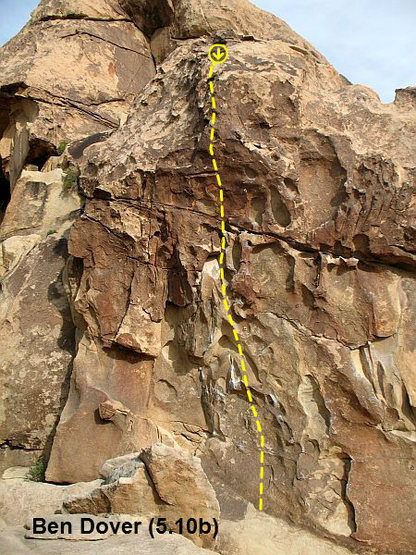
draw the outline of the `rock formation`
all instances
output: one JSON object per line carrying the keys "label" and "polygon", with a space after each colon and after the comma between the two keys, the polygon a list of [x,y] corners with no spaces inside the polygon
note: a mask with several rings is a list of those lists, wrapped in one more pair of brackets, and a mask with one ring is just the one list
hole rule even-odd
{"label": "rock formation", "polygon": [[[67,496],[63,503],[63,509],[69,513],[102,514],[136,514],[165,519],[167,526],[176,531],[175,522],[180,518],[186,520],[200,518],[211,525],[214,519],[219,520],[219,507],[215,492],[201,467],[201,463],[198,458],[163,444],[156,444],[142,453],[130,454],[107,461],[99,473],[105,479],[103,483],[90,491],[82,491],[78,494]],[[203,548],[214,547],[216,542],[212,534],[200,534],[190,533],[185,529],[183,535],[187,536]]]}
{"label": "rock formation", "polygon": [[283,517],[356,550],[413,554],[416,543],[416,340],[416,194],[416,88],[398,89],[394,103],[384,105],[370,88],[350,84],[312,47],[282,21],[242,0],[98,0],[42,0],[24,29],[2,49],[0,61],[0,136],[2,220],[0,227],[1,466],[28,465],[42,453],[48,460],[46,481],[66,484],[97,479],[105,460],[151,449],[158,442],[199,457],[220,502],[221,518],[237,521],[258,497],[259,440],[238,369],[238,351],[221,301],[218,259],[220,248],[217,188],[208,150],[210,105],[207,52],[214,42],[228,45],[229,60],[214,71],[218,104],[217,157],[222,177],[227,220],[226,277],[233,315],[246,355],[249,381],[266,439],[264,511],[270,515]]}

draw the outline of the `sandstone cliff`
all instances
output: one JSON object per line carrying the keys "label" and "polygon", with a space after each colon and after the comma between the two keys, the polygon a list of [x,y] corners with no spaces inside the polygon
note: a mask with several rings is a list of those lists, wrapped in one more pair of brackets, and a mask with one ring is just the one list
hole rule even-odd
{"label": "sandstone cliff", "polygon": [[257,502],[259,441],[238,368],[238,351],[221,299],[218,261],[220,242],[216,183],[208,151],[210,111],[207,52],[214,41],[228,45],[229,59],[214,72],[218,104],[217,159],[221,168],[227,218],[226,277],[233,315],[246,354],[250,386],[263,424],[266,446],[264,511],[286,518],[357,550],[374,548],[378,552],[411,553],[416,545],[416,342],[416,195],[416,89],[397,90],[395,102],[384,106],[371,89],[350,84],[312,47],[282,21],[241,0],[98,0],[42,0],[24,29],[2,49],[0,61],[0,136],[2,220],[0,227],[0,339],[1,359],[0,462],[3,468],[33,462],[42,452],[48,460],[46,480],[65,484],[96,479],[104,460],[145,449],[157,442],[173,443],[201,458],[205,472],[216,491],[224,518],[239,519],[247,502]]}

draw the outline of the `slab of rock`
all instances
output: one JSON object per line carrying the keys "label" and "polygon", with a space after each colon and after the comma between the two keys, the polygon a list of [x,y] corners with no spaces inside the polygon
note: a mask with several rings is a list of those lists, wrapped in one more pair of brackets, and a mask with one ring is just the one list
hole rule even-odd
{"label": "slab of rock", "polygon": [[250,555],[254,553],[261,555],[275,554],[288,555],[308,555],[312,553],[322,555],[346,555],[356,552],[319,537],[306,530],[292,526],[280,519],[275,519],[264,513],[260,513],[250,504],[244,519],[235,521],[227,520],[222,520],[219,544],[219,551],[228,555]]}
{"label": "slab of rock", "polygon": [[[28,25],[2,49],[0,68],[0,174],[1,178],[0,209],[0,277],[2,281],[0,297],[0,335],[8,344],[0,347],[4,355],[0,369],[0,389],[4,394],[0,422],[0,469],[21,464],[29,464],[41,454],[53,432],[67,397],[75,343],[75,331],[67,300],[64,267],[68,256],[66,248],[67,230],[81,204],[77,189],[75,169],[68,175],[47,160],[56,158],[70,143],[74,143],[73,155],[80,156],[90,144],[102,140],[126,118],[135,93],[153,77],[155,70],[148,40],[117,2],[103,0],[99,2],[68,2],[45,0],[36,9]],[[7,206],[11,190],[13,198]]]}
{"label": "slab of rock", "polygon": [[5,554],[12,553],[17,555],[36,552],[50,555],[63,554],[96,554],[98,548],[100,553],[107,555],[127,554],[139,551],[142,555],[157,553],[161,555],[178,555],[209,554],[215,552],[196,547],[190,540],[176,534],[161,536],[157,536],[153,540],[145,530],[138,535],[113,535],[98,542],[81,540],[74,542],[63,539],[52,541],[45,541],[38,539],[26,539],[24,527],[8,527],[0,530],[0,551]]}
{"label": "slab of rock", "polygon": [[18,467],[10,467],[6,469],[3,473],[1,477],[1,480],[17,479],[25,479],[30,471],[30,467],[16,466]]}
{"label": "slab of rock", "polygon": [[140,457],[140,453],[130,453],[117,458],[107,460],[102,467],[100,471],[100,476],[104,479],[106,483],[110,483],[122,477],[130,477],[134,476],[138,468],[143,467],[143,462]]}
{"label": "slab of rock", "polygon": [[97,480],[91,483],[81,483],[65,486],[61,486],[32,481],[20,478],[0,479],[0,518],[8,525],[22,525],[30,518],[34,516],[49,515],[61,510],[64,499],[68,496],[85,496],[99,486],[102,480]]}
{"label": "slab of rock", "polygon": [[[88,481],[96,479],[104,462],[120,455],[145,448],[157,441],[157,426],[146,417],[147,406],[152,368],[152,362],[135,353],[104,346],[85,333],[79,340],[77,356],[74,361],[74,371],[71,378],[72,385],[66,405],[61,415],[59,427],[61,432],[56,436],[46,473],[46,480],[54,482],[67,482]],[[120,407],[119,402],[124,408],[125,414],[119,412],[114,420],[103,420],[100,416],[100,407],[106,406],[110,399],[111,405]],[[70,435],[83,438],[77,449],[77,466],[71,463],[72,447],[67,440]],[[94,370],[95,377],[92,383],[89,373]],[[76,279],[74,278],[74,288],[76,288]],[[78,316],[80,324],[82,319]],[[109,413],[101,413],[105,416]]]}

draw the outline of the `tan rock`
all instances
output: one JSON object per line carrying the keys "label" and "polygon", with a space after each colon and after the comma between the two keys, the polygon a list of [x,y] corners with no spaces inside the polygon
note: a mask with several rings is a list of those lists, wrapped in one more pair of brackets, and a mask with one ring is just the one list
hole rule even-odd
{"label": "tan rock", "polygon": [[21,32],[4,47],[0,66],[2,75],[0,88],[19,93],[14,96],[9,94],[3,95],[9,121],[0,150],[13,186],[25,162],[29,160],[37,160],[46,154],[52,155],[61,142],[84,140],[89,136],[89,143],[81,142],[73,151],[79,155],[92,142],[103,139],[98,134],[116,128],[120,120],[126,117],[131,100],[131,95],[141,89],[153,76],[155,72],[153,61],[146,36],[129,21],[115,2],[97,5],[73,2],[71,7],[63,2],[47,1],[40,4],[31,21]]}
{"label": "tan rock", "polygon": [[[71,378],[72,385],[66,405],[62,413],[46,473],[46,480],[54,482],[72,482],[93,480],[99,476],[99,471],[106,460],[126,453],[137,451],[149,446],[157,440],[157,426],[146,418],[146,408],[149,392],[146,388],[146,384],[150,385],[151,362],[127,351],[122,352],[117,349],[104,350],[98,341],[94,341],[85,334],[78,343],[78,352],[74,362],[74,371]],[[74,465],[72,460],[73,446],[67,440],[70,435],[83,438],[77,448],[78,465]],[[100,410],[109,405],[115,409],[122,407],[122,411],[115,411],[112,419],[100,419]],[[102,424],[96,427],[96,419]],[[108,356],[112,351],[115,356]]]}
{"label": "tan rock", "polygon": [[[284,38],[261,42],[240,40],[228,38],[230,61],[217,69],[216,86],[221,103],[217,133],[217,159],[224,183],[229,245],[226,255],[230,298],[247,362],[247,370],[267,441],[265,510],[309,524],[339,538],[362,537],[377,549],[414,544],[414,533],[408,523],[408,512],[398,519],[387,509],[374,515],[365,487],[354,488],[354,480],[378,491],[370,460],[389,457],[383,484],[391,472],[404,473],[395,446],[407,461],[403,484],[412,477],[413,439],[414,384],[410,372],[413,349],[407,316],[413,313],[414,280],[399,267],[414,268],[414,254],[405,237],[413,220],[412,184],[415,162],[413,112],[399,104],[382,105],[371,91],[349,85],[327,62]],[[146,356],[157,356],[150,376],[146,419],[160,423],[190,450],[199,449],[210,479],[216,484],[231,483],[237,493],[255,502],[258,495],[258,479],[242,480],[242,474],[258,476],[258,439],[239,373],[235,343],[222,306],[216,257],[219,251],[216,185],[208,167],[208,128],[200,135],[201,108],[208,122],[210,112],[206,85],[208,40],[200,39],[171,52],[163,63],[163,76],[158,76],[137,100],[135,115],[104,144],[91,147],[81,182],[87,195],[97,197],[87,203],[85,215],[71,230],[70,251],[84,261],[84,277],[74,304],[88,323],[89,333],[104,342],[119,342],[118,327],[126,321],[131,331],[128,343],[119,343]],[[142,307],[153,321],[161,322],[160,353],[130,339],[142,326]],[[189,96],[178,93],[167,108],[163,90],[184,91],[182,60],[193,60],[198,70],[187,69]],[[204,32],[196,4],[188,19],[195,22],[195,34]],[[105,270],[118,267],[117,281],[104,285]],[[406,490],[406,501],[413,507],[413,491]],[[264,74],[257,71],[259,62],[268,64]],[[389,535],[384,534],[382,522],[391,524]],[[71,444],[58,430],[59,443]],[[366,122],[366,138],[362,134],[363,117]],[[163,286],[153,297],[157,281]],[[158,301],[170,303],[164,311]]]}
{"label": "tan rock", "polygon": [[69,19],[114,20],[123,20],[125,16],[117,1],[113,0],[43,0],[31,14],[31,22],[46,20],[63,19]]}
{"label": "tan rock", "polygon": [[34,482],[26,479],[18,478],[0,479],[0,518],[8,525],[22,525],[30,518],[34,516],[50,515],[62,509],[63,500],[66,496],[85,495],[97,488],[101,482],[100,479],[90,483],[81,483],[65,486],[60,486],[38,482]]}
{"label": "tan rock", "polygon": [[69,495],[64,500],[63,506],[64,510],[70,513],[85,513],[97,515],[102,513],[125,514],[136,514],[150,516],[159,515],[162,504],[154,488],[143,463],[139,457],[139,453],[127,455],[106,461],[100,473],[105,479],[105,483],[84,495]]}
{"label": "tan rock", "polygon": [[124,431],[125,430],[130,431],[132,427],[133,423],[133,415],[129,409],[119,402],[108,399],[99,404],[98,411],[99,415],[102,420],[112,421],[120,428]]}
{"label": "tan rock", "polygon": [[281,519],[274,519],[263,513],[258,512],[253,506],[249,504],[244,520],[236,521],[222,520],[219,546],[220,552],[229,555],[249,555],[255,553],[259,555],[267,555],[272,553],[300,555],[307,555],[314,553],[321,555],[346,555],[354,552],[318,537],[305,530],[291,526]]}
{"label": "tan rock", "polygon": [[76,543],[63,539],[52,541],[45,541],[41,539],[24,539],[24,527],[9,527],[0,532],[0,550],[4,553],[22,554],[29,553],[41,553],[50,555],[79,553],[84,554],[96,554],[99,547],[100,553],[115,555],[117,553],[131,553],[139,550],[142,555],[150,555],[156,552],[161,555],[187,555],[202,554],[206,555],[215,552],[196,547],[190,540],[175,534],[151,538],[146,529],[138,535],[114,535],[101,540],[97,546],[97,541],[76,541]]}
{"label": "tan rock", "polygon": [[[55,426],[62,407],[61,395],[65,396],[68,388],[67,375],[71,368],[74,346],[74,330],[67,298],[62,270],[67,258],[66,237],[69,227],[81,209],[81,199],[75,189],[64,189],[65,174],[60,167],[47,172],[24,170],[14,186],[13,195],[0,229],[0,348],[3,356],[0,365],[1,400],[0,417],[0,438],[4,448],[0,452],[0,468],[22,464],[29,465],[39,456]],[[20,454],[19,449],[31,449],[33,453]]]}
{"label": "tan rock", "polygon": [[[109,460],[103,466],[100,473],[105,479],[105,483],[84,495],[66,496],[63,505],[64,510],[70,513],[87,513],[96,515],[104,513],[137,514],[148,517],[163,517],[172,530],[178,530],[176,522],[181,517],[186,524],[188,518],[207,521],[215,530],[214,518],[219,523],[219,505],[215,493],[202,468],[200,460],[179,449],[162,444],[155,444],[141,454],[135,453]],[[189,533],[185,523],[182,534],[189,537],[196,545],[207,547],[215,545],[214,533]]]}
{"label": "tan rock", "polygon": [[[415,338],[415,89],[398,90],[395,102],[384,106],[369,88],[348,83],[321,55],[281,21],[240,0],[197,2],[193,0],[68,2],[43,1],[29,26],[5,48],[2,64],[1,155],[4,187],[9,180],[13,195],[0,234],[3,239],[1,308],[4,361],[0,369],[4,408],[0,411],[0,428],[6,465],[26,464],[25,448],[40,453],[53,438],[47,480],[65,482],[96,479],[105,460],[146,449],[166,436],[177,448],[148,454],[147,471],[160,498],[184,508],[187,494],[173,481],[180,476],[195,493],[195,510],[201,508],[200,499],[208,497],[212,513],[218,510],[209,481],[216,490],[224,519],[245,500],[257,505],[259,488],[259,438],[239,369],[239,354],[222,300],[217,259],[220,251],[218,189],[209,154],[211,103],[207,81],[210,64],[206,55],[213,41],[227,41],[229,62],[215,68],[214,85],[217,99],[216,160],[222,174],[228,245],[224,256],[227,293],[246,360],[247,375],[265,439],[264,511],[310,528],[356,549],[413,552],[415,543],[415,413],[416,407]],[[58,238],[64,235],[74,216],[54,213],[56,196],[45,214],[21,168],[37,165],[47,175],[61,171],[55,158],[60,141],[67,164],[77,173],[85,205],[70,232],[68,261],[59,295],[60,320],[46,292],[64,267],[52,235],[42,240],[49,210],[60,223]],[[78,338],[68,399],[63,386],[74,352],[59,345],[59,322],[71,322],[64,335]],[[132,504],[139,492],[121,476],[113,497]],[[194,483],[202,468],[177,449],[200,457],[207,477],[201,492]],[[68,293],[72,316],[64,299],[63,282]]]}
{"label": "tan rock", "polygon": [[26,478],[29,472],[30,468],[30,467],[17,466],[15,467],[10,467],[6,469],[3,473],[1,477],[2,480],[17,479],[22,479]]}
{"label": "tan rock", "polygon": [[[209,522],[214,530],[214,518],[219,524],[220,510],[214,489],[207,478],[203,469],[199,458],[188,455],[182,451],[162,444],[154,444],[141,455],[152,482],[161,501],[165,503],[161,510],[161,515],[166,515],[168,523],[174,528],[174,524],[179,515],[185,522],[189,518],[200,519]],[[202,534],[197,535],[184,530],[184,535],[189,537],[195,544],[206,548],[215,546],[216,541],[212,534]]]}
{"label": "tan rock", "polygon": [[10,203],[1,227],[1,237],[16,236],[22,230],[31,229],[44,236],[50,231],[63,233],[70,225],[73,218],[81,208],[81,200],[75,187],[67,187],[65,181],[67,175],[60,167],[48,172],[30,171],[24,170],[15,185]]}

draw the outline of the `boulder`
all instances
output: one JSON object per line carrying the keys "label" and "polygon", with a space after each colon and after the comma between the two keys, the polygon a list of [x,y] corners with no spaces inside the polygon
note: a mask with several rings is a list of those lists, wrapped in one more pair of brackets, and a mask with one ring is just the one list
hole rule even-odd
{"label": "boulder", "polygon": [[[172,530],[178,531],[177,520],[182,519],[186,524],[188,518],[207,521],[215,529],[214,518],[219,525],[220,511],[215,492],[204,472],[199,458],[191,456],[179,449],[162,444],[155,444],[141,453],[134,453],[106,461],[100,472],[105,481],[86,495],[66,496],[63,505],[64,510],[70,513],[87,513],[97,515],[105,513],[113,513],[135,514],[148,517],[161,517]],[[184,524],[182,533],[191,539],[195,544],[206,548],[215,546],[214,532],[209,534],[189,532]]]}
{"label": "boulder", "polygon": [[97,488],[89,492],[87,496],[81,495],[69,495],[64,498],[63,509],[69,513],[86,513],[96,515],[105,513],[120,514],[132,514],[154,516],[158,514],[162,504],[156,493],[143,463],[139,457],[139,453],[127,455],[106,461],[102,468],[100,473],[104,480]]}

